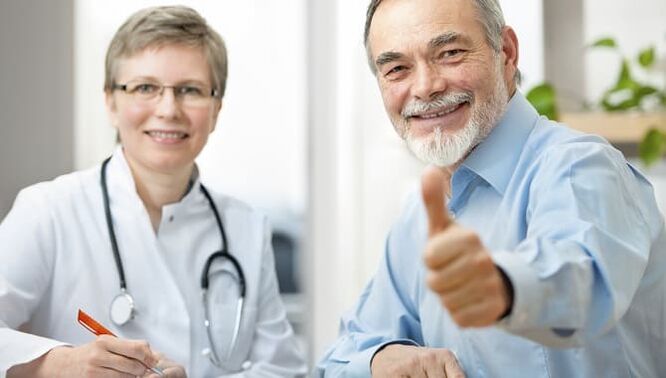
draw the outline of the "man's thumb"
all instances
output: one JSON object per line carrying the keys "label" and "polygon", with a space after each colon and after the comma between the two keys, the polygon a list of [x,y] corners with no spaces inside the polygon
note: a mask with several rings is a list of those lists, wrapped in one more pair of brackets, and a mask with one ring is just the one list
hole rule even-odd
{"label": "man's thumb", "polygon": [[448,227],[452,222],[448,214],[445,198],[445,188],[448,187],[447,178],[445,174],[440,168],[433,166],[427,167],[422,176],[422,195],[424,204],[428,215],[429,231],[429,236],[432,236]]}

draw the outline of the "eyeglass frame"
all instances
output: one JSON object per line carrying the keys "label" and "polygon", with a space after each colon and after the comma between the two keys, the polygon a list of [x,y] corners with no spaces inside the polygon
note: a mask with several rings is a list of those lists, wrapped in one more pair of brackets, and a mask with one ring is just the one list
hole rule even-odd
{"label": "eyeglass frame", "polygon": [[[166,88],[171,88],[175,99],[182,101],[186,94],[179,93],[177,89],[188,87],[195,87],[197,86],[187,84],[165,85],[156,81],[151,81],[131,80],[124,84],[113,83],[111,87],[111,91],[120,90],[134,98],[144,102],[149,103],[163,96]],[[148,84],[156,86],[159,90],[155,92],[154,97],[146,98],[141,98],[141,93],[131,92],[128,91],[128,86],[136,81],[137,86]],[[215,98],[219,98],[219,90],[211,87],[210,92],[206,91],[202,91],[203,93],[202,99]]]}

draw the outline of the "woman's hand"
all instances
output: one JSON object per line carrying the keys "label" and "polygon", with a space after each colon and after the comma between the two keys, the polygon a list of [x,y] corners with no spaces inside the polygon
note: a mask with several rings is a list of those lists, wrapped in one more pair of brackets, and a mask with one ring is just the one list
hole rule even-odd
{"label": "woman's hand", "polygon": [[16,377],[126,377],[142,376],[151,371],[146,368],[155,366],[159,360],[159,356],[152,351],[147,341],[122,339],[102,334],[90,343],[75,347],[56,347],[39,358],[28,363],[12,367],[7,374],[7,378]]}

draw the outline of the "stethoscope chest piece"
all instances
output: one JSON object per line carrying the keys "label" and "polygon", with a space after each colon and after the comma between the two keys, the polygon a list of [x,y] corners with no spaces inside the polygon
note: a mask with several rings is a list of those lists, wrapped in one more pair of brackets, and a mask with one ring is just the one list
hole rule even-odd
{"label": "stethoscope chest piece", "polygon": [[132,297],[125,290],[121,290],[121,293],[115,296],[111,303],[110,310],[110,317],[113,323],[117,325],[117,326],[121,326],[129,322],[134,316],[134,302]]}

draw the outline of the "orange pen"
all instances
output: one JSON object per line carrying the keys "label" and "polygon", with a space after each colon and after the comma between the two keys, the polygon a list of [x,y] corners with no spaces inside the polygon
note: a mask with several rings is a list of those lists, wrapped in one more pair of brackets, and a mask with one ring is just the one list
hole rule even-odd
{"label": "orange pen", "polygon": [[[117,336],[86,313],[79,308],[77,319],[80,324],[85,328],[94,334],[98,336],[103,335],[109,335],[114,337],[118,337]],[[164,376],[164,373],[160,369],[155,367],[149,369],[160,376]]]}

